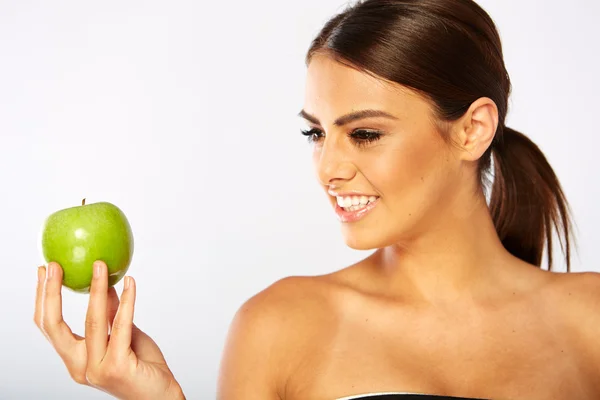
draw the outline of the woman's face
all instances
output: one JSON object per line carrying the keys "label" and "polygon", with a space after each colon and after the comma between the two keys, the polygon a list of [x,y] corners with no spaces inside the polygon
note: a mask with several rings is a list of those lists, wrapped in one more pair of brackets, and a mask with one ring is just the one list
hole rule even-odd
{"label": "woman's face", "polygon": [[432,229],[440,228],[443,218],[464,178],[461,174],[460,162],[453,152],[454,147],[447,143],[434,127],[432,108],[424,98],[402,86],[384,81],[344,65],[320,53],[313,57],[308,67],[305,103],[301,114],[309,126],[305,132],[313,143],[313,159],[318,177],[341,221],[346,244],[354,249],[370,249],[405,243]]}

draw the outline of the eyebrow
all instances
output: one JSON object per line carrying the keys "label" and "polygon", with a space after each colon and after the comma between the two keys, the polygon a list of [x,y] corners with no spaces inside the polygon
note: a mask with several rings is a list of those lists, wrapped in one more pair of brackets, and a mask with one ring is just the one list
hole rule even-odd
{"label": "eyebrow", "polygon": [[[354,121],[370,118],[381,117],[395,120],[399,120],[397,117],[384,111],[371,109],[367,109],[365,110],[357,111],[342,116],[335,120],[334,125],[338,126],[342,126]],[[314,116],[310,114],[303,110],[297,115],[316,125],[320,125],[319,120]]]}

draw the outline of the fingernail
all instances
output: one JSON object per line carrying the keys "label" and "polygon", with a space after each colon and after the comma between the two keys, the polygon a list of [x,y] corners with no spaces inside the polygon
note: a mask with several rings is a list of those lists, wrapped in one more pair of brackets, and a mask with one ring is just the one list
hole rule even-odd
{"label": "fingernail", "polygon": [[124,279],[124,289],[126,290],[130,288],[130,277],[128,276],[127,275]]}
{"label": "fingernail", "polygon": [[95,262],[93,265],[94,268],[93,273],[93,277],[96,278],[100,278],[102,275],[103,270],[102,266],[100,262]]}
{"label": "fingernail", "polygon": [[44,276],[42,273],[42,268],[40,265],[37,270],[37,279],[38,283],[42,281]]}
{"label": "fingernail", "polygon": [[52,263],[49,263],[46,270],[46,278],[47,280],[52,279],[52,278],[54,275],[54,267]]}

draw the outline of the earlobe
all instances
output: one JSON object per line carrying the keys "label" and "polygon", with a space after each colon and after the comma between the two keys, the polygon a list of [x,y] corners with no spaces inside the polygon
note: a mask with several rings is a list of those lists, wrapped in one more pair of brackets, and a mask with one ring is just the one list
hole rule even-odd
{"label": "earlobe", "polygon": [[498,110],[494,101],[486,97],[482,97],[472,103],[468,110],[462,118],[463,123],[460,126],[460,130],[457,135],[461,146],[461,159],[468,161],[474,161],[479,159],[490,146],[495,135],[498,123]]}

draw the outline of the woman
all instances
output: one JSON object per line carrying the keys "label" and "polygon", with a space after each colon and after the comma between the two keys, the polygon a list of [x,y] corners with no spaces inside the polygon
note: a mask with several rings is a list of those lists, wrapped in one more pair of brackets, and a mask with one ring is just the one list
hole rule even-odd
{"label": "woman", "polygon": [[[505,399],[600,399],[600,346],[596,345],[600,328],[600,275],[595,273],[560,274],[551,271],[553,226],[562,242],[568,269],[570,254],[570,223],[567,203],[554,172],[539,149],[522,134],[504,125],[511,85],[504,65],[500,38],[489,15],[471,0],[366,0],[351,7],[328,21],[309,49],[305,105],[300,114],[310,127],[302,132],[314,145],[314,161],[319,180],[340,220],[347,245],[355,249],[377,249],[368,258],[332,274],[309,277],[291,277],[278,281],[246,302],[234,317],[222,361],[218,389],[218,399],[305,399],[376,398],[418,398],[408,393],[472,398]],[[133,325],[135,281],[127,277],[120,303],[114,289],[107,290],[106,265],[96,262],[84,338],[74,336],[61,317],[61,267],[53,263],[40,268],[35,320],[65,363],[74,380],[124,399],[184,399],[183,392],[154,341]],[[485,184],[493,160],[494,181],[487,202]],[[548,251],[549,270],[540,268],[545,244]]]}

